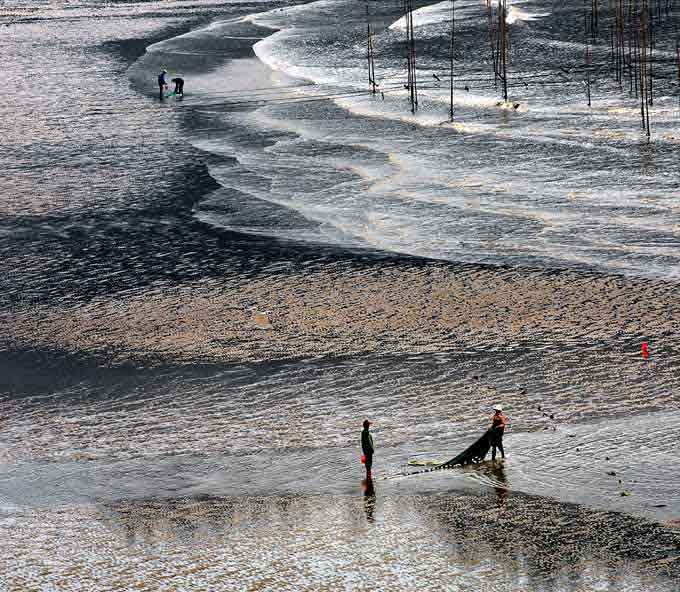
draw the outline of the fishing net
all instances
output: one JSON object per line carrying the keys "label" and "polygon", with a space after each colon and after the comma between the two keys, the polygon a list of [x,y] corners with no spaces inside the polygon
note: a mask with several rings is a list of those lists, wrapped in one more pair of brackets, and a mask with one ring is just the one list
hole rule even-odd
{"label": "fishing net", "polygon": [[487,454],[492,444],[492,429],[489,429],[478,439],[471,445],[459,454],[451,459],[437,466],[437,468],[446,468],[458,465],[463,465],[471,463],[477,463],[483,461]]}
{"label": "fishing net", "polygon": [[427,465],[431,465],[430,468],[413,473],[403,473],[406,475],[412,475],[450,468],[463,465],[482,462],[485,458],[494,441],[497,437],[492,428],[490,428],[479,438],[472,444],[456,456],[445,462],[441,463],[434,461],[425,461],[411,462],[408,464]]}

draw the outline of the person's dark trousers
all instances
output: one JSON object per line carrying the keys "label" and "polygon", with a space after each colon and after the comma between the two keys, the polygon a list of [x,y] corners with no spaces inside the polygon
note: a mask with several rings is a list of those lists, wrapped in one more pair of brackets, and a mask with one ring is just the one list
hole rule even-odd
{"label": "person's dark trousers", "polygon": [[159,85],[159,99],[162,101],[164,98],[164,87]]}
{"label": "person's dark trousers", "polygon": [[183,95],[183,88],[184,82],[182,81],[183,82],[178,82],[176,85],[175,91],[177,95],[178,94]]}
{"label": "person's dark trousers", "polygon": [[367,454],[365,454],[365,466],[367,477],[368,478],[372,477],[371,476],[372,462],[372,453],[371,455]]}
{"label": "person's dark trousers", "polygon": [[501,454],[501,458],[504,458],[504,451],[502,441],[502,435],[495,437],[492,443],[492,462],[496,457],[496,449],[498,448]]}

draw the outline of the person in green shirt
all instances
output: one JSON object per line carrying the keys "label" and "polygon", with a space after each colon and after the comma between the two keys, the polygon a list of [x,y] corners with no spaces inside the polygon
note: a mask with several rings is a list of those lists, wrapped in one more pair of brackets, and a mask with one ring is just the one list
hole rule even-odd
{"label": "person in green shirt", "polygon": [[372,479],[372,459],[374,452],[374,444],[372,436],[369,431],[371,423],[367,418],[363,423],[363,429],[361,433],[361,441],[362,451],[365,458],[366,479]]}

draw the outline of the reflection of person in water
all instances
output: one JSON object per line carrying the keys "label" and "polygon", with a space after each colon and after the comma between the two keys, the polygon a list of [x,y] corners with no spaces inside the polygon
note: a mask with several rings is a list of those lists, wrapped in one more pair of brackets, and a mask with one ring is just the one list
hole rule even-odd
{"label": "reflection of person in water", "polygon": [[498,465],[490,465],[489,469],[491,474],[497,482],[496,486],[494,487],[497,497],[497,505],[500,510],[506,509],[507,505],[508,490],[507,487],[507,479],[505,473],[504,466],[500,464]]}
{"label": "reflection of person in water", "polygon": [[362,489],[364,497],[364,509],[366,516],[368,522],[374,522],[374,515],[373,517],[376,501],[376,497],[374,484],[372,478],[367,478],[362,481]]}

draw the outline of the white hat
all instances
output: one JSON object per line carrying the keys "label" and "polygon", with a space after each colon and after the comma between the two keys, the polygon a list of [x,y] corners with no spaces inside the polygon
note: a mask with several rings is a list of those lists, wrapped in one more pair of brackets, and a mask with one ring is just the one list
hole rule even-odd
{"label": "white hat", "polygon": [[502,407],[499,403],[492,408],[496,411],[502,411]]}

